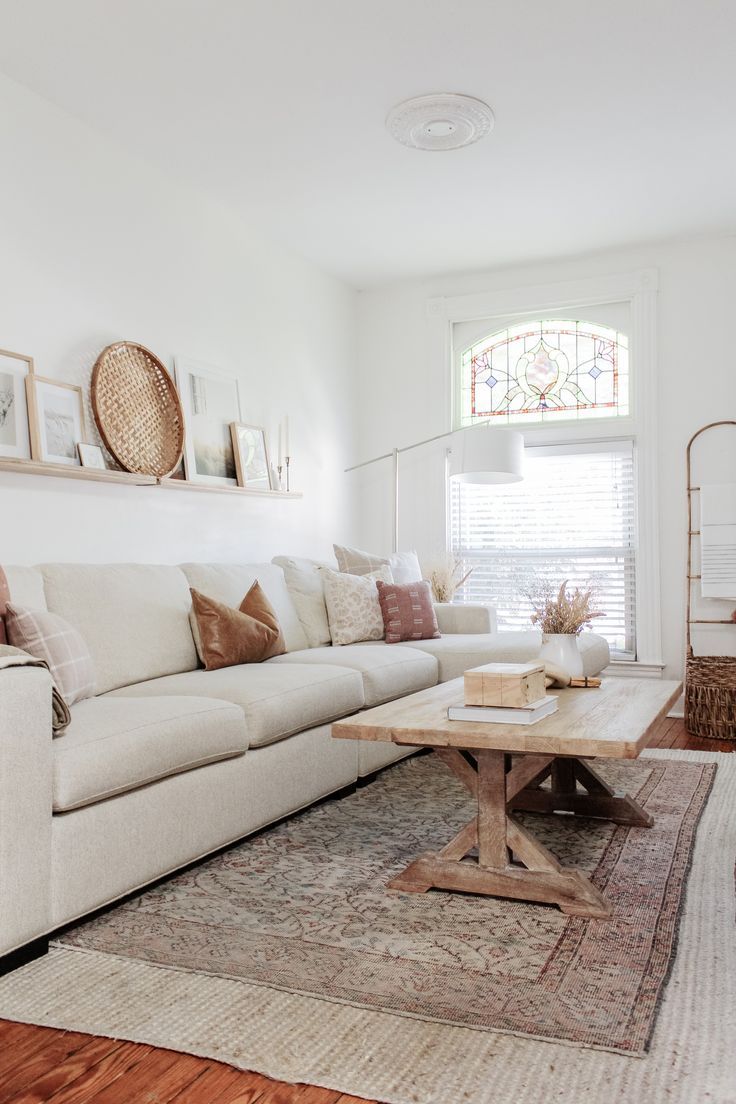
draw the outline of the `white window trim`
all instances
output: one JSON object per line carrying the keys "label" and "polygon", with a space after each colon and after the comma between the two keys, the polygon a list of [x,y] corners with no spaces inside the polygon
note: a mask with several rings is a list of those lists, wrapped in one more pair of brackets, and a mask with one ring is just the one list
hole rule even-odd
{"label": "white window trim", "polygon": [[[426,305],[429,332],[428,353],[432,378],[445,380],[447,433],[456,425],[457,396],[453,369],[453,327],[456,323],[484,319],[508,320],[509,316],[564,311],[579,312],[581,307],[628,301],[630,308],[629,352],[632,387],[630,416],[623,418],[603,418],[575,424],[532,426],[515,425],[530,443],[547,444],[633,437],[636,442],[638,530],[636,615],[637,619],[637,664],[649,669],[662,666],[659,540],[657,518],[658,489],[657,458],[658,423],[656,402],[657,362],[657,308],[658,270],[647,269],[559,283],[429,299]],[[449,541],[449,527],[446,523],[445,544]]]}

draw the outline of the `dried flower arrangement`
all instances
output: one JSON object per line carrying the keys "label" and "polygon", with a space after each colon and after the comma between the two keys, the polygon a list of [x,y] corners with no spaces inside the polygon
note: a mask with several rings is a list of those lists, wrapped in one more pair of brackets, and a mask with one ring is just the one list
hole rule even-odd
{"label": "dried flower arrangement", "polygon": [[456,592],[466,581],[472,573],[472,567],[462,575],[463,565],[461,560],[448,555],[429,571],[429,581],[435,601],[443,603],[451,602]]}
{"label": "dried flower arrangement", "polygon": [[540,582],[527,594],[535,610],[531,617],[532,624],[539,625],[543,633],[550,635],[554,634],[577,635],[596,618],[603,617],[606,613],[594,609],[595,593],[592,587],[582,590],[578,588],[568,592],[566,579],[556,592],[550,583],[545,581]]}

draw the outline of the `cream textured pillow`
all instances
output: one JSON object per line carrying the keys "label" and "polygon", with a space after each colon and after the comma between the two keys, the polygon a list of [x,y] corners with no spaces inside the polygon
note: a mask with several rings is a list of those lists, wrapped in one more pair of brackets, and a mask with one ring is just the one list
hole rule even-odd
{"label": "cream textured pillow", "polygon": [[[277,562],[282,568],[291,599],[295,607],[310,648],[323,646],[332,643],[325,600],[323,579],[318,564],[279,557]],[[298,565],[304,563],[304,568]]]}
{"label": "cream textured pillow", "polygon": [[35,658],[46,662],[55,685],[67,706],[95,695],[95,671],[89,650],[83,638],[75,628],[57,614],[42,610],[36,610],[8,603],[6,609],[6,630],[9,643],[14,647],[22,649]]}
{"label": "cream textured pillow", "polygon": [[324,585],[324,593],[333,645],[342,645],[369,640],[381,640],[384,636],[384,624],[376,584],[378,580],[388,583],[393,582],[389,567],[383,567],[376,571],[360,576],[334,571],[325,568],[321,569]]}
{"label": "cream textured pillow", "polygon": [[416,551],[393,553],[386,558],[353,548],[332,544],[340,571],[362,576],[386,566],[390,567],[393,583],[402,584],[421,582],[423,576]]}

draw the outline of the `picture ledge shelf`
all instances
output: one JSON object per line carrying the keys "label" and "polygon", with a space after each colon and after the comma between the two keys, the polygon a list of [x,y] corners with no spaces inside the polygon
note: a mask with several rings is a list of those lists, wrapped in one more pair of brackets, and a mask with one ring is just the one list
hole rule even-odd
{"label": "picture ledge shelf", "polygon": [[303,497],[301,492],[281,491],[222,485],[211,485],[173,478],[158,479],[157,477],[108,469],[104,470],[30,460],[17,460],[0,458],[0,471],[83,480],[141,486],[158,486],[168,489],[188,490],[200,492],[236,494],[261,497],[299,498]]}

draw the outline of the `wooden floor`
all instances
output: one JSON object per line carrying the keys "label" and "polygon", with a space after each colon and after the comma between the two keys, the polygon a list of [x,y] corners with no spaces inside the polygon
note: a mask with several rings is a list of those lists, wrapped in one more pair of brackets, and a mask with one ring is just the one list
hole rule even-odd
{"label": "wooden floor", "polygon": [[[93,1104],[146,1104],[374,1104],[365,1100],[314,1086],[279,1083],[257,1074],[240,1071],[218,1062],[148,1046],[8,1022],[0,1020],[0,1104]],[[736,752],[736,745],[689,737],[681,720],[666,720],[661,723],[651,746]]]}

